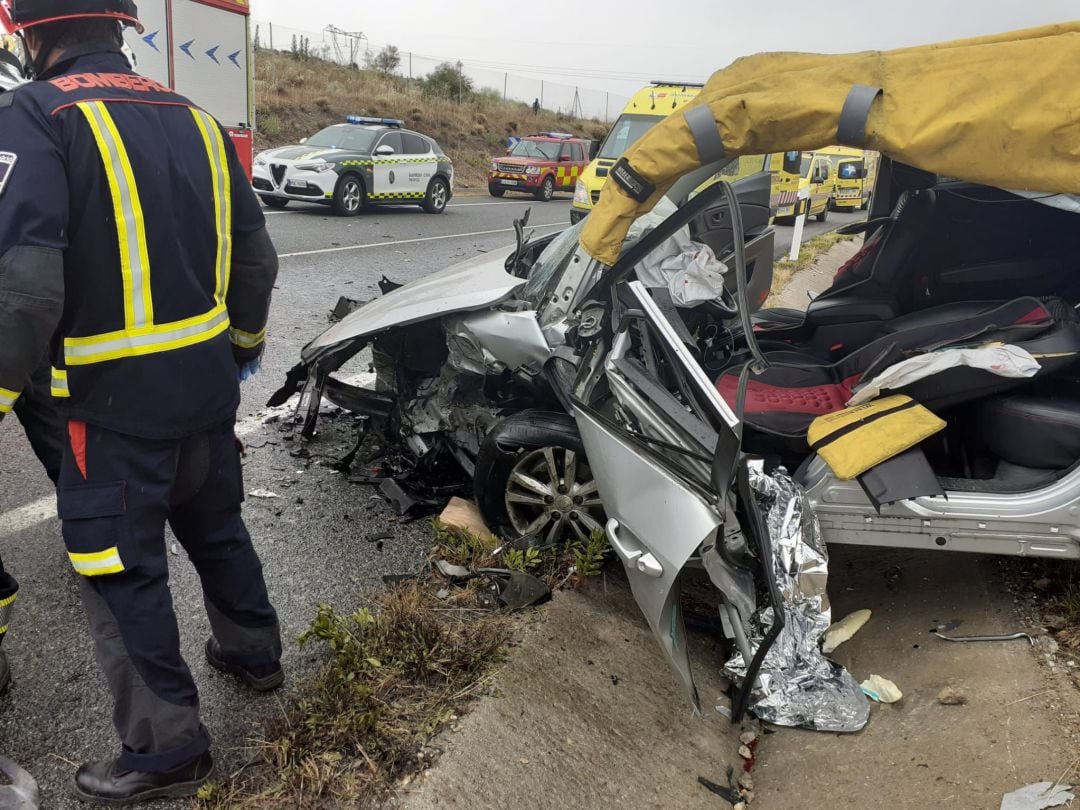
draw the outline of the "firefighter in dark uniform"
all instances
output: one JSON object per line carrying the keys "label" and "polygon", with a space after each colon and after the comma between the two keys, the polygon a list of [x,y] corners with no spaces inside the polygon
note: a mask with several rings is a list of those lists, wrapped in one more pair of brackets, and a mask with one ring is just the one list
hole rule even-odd
{"label": "firefighter in dark uniform", "polygon": [[280,632],[257,557],[241,517],[243,486],[234,427],[240,380],[258,368],[278,262],[261,211],[229,139],[213,118],[167,88],[132,72],[121,52],[121,25],[139,25],[133,0],[4,0],[30,58],[36,80],[0,98],[0,407],[13,407],[46,347],[51,346],[51,391],[59,400],[68,424],[57,497],[65,544],[79,581],[99,660],[115,700],[114,722],[122,743],[118,757],[83,765],[75,776],[76,792],[82,799],[113,804],[193,794],[211,775],[210,739],[200,720],[197,689],[179,648],[179,635],[169,587],[164,528],[168,523],[200,574],[212,635],[205,648],[209,663],[261,691],[282,685]]}
{"label": "firefighter in dark uniform", "polygon": [[[13,407],[14,413],[22,424],[34,451],[54,485],[58,480],[63,453],[64,422],[58,408],[51,395],[50,365],[46,356],[34,372]],[[0,557],[0,645],[8,633],[18,594],[18,583],[12,575],[6,571]],[[22,64],[12,52],[0,47],[0,93],[12,90],[25,83]],[[4,694],[11,684],[11,673],[5,653],[0,646],[0,696]],[[7,400],[0,408],[0,422],[11,407]]]}

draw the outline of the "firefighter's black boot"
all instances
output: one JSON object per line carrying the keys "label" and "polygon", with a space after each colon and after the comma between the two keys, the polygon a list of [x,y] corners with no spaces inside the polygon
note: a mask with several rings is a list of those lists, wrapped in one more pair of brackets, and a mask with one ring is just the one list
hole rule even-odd
{"label": "firefighter's black boot", "polygon": [[205,651],[208,662],[215,670],[239,677],[248,687],[258,692],[268,692],[276,689],[283,685],[285,678],[283,670],[279,663],[253,668],[246,667],[239,664],[228,661],[216,639],[212,637],[207,640]]}
{"label": "firefighter's black boot", "polygon": [[82,801],[112,806],[123,806],[161,798],[183,798],[195,795],[200,787],[211,778],[214,768],[213,759],[208,751],[195,759],[167,773],[148,773],[124,770],[119,767],[117,759],[84,764],[75,775],[75,792]]}

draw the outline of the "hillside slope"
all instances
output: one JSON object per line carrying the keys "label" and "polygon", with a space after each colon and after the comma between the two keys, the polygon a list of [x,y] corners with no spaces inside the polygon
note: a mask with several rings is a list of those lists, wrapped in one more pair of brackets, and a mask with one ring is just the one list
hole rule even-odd
{"label": "hillside slope", "polygon": [[602,139],[608,128],[597,120],[578,120],[545,111],[535,116],[528,104],[501,100],[495,93],[482,92],[463,102],[424,94],[421,82],[338,65],[315,58],[299,59],[288,53],[260,49],[255,56],[255,94],[258,130],[255,147],[264,149],[296,142],[330,124],[342,122],[348,114],[401,118],[409,127],[435,138],[454,162],[458,189],[486,187],[486,172],[492,158],[504,153],[507,136],[545,131],[568,132],[588,138]]}

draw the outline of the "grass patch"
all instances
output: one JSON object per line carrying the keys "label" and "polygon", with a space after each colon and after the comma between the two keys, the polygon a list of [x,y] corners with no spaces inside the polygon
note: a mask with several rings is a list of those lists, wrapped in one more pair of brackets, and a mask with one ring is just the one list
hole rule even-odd
{"label": "grass patch", "polygon": [[200,791],[196,806],[208,810],[347,807],[376,806],[395,783],[425,767],[424,746],[453,718],[461,705],[484,687],[509,637],[509,622],[503,615],[446,609],[430,594],[431,583],[413,582],[391,588],[376,598],[370,607],[345,615],[323,605],[300,643],[317,645],[330,656],[316,676],[304,684],[253,746],[254,758],[247,766]]}
{"label": "grass patch", "polygon": [[[476,610],[478,579],[439,595],[446,583],[441,577],[430,576],[388,588],[372,600],[369,606],[345,615],[323,604],[299,644],[318,648],[326,657],[316,674],[300,684],[250,747],[251,758],[242,768],[201,789],[194,805],[201,810],[304,810],[329,807],[372,808],[382,805],[393,787],[432,763],[426,746],[489,682],[511,636],[512,621],[506,614]],[[572,544],[551,555],[532,549],[499,548],[500,541],[435,521],[434,558],[471,568],[505,568],[531,572],[556,589],[600,575],[609,548],[605,534],[599,531],[585,543]]]}
{"label": "grass patch", "polygon": [[[798,260],[792,261],[786,258],[775,262],[773,268],[773,279],[770,295],[770,299],[780,294],[789,283],[795,274],[814,265],[821,256],[829,251],[837,244],[855,239],[854,235],[843,235],[836,232],[831,232],[814,237],[803,244]],[[767,300],[765,307],[770,306],[771,302]]]}

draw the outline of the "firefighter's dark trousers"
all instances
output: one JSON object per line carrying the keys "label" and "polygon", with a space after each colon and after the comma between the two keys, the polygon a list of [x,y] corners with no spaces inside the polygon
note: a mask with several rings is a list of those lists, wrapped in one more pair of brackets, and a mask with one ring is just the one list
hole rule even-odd
{"label": "firefighter's dark trousers", "polygon": [[79,577],[99,660],[115,700],[114,722],[122,742],[121,768],[146,772],[168,772],[196,757],[209,748],[210,738],[200,722],[197,689],[179,648],[179,633],[169,588],[165,528],[167,522],[199,573],[212,633],[230,662],[253,668],[273,665],[280,659],[281,647],[277,617],[269,601],[260,562],[241,517],[243,493],[240,459],[231,422],[213,431],[180,441],[149,440],[124,435],[72,421],[61,471],[58,502],[65,543]]}
{"label": "firefighter's dark trousers", "polygon": [[7,634],[15,606],[18,590],[18,585],[15,579],[4,570],[2,560],[0,560],[0,645]]}

